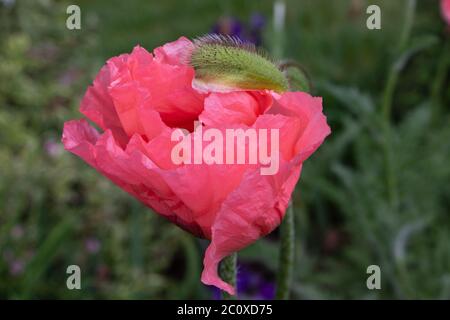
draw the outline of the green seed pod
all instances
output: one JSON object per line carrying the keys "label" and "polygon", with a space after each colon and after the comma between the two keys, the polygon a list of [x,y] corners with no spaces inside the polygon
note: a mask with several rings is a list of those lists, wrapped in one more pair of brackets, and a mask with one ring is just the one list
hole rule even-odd
{"label": "green seed pod", "polygon": [[289,83],[289,87],[290,91],[296,91],[311,92],[312,86],[309,78],[306,72],[301,65],[296,62],[292,60],[285,60],[280,63],[279,66],[284,73],[287,78]]}
{"label": "green seed pod", "polygon": [[194,47],[188,59],[188,63],[195,69],[195,81],[200,84],[227,90],[232,89],[255,90],[262,90],[267,89],[281,92],[289,90],[289,82],[281,70],[260,50],[256,49],[253,45],[245,43],[234,37],[213,34],[201,37],[194,40]]}

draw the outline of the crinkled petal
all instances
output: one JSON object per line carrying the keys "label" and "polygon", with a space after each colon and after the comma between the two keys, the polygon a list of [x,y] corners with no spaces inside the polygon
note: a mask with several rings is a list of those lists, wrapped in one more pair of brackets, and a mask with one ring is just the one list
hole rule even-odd
{"label": "crinkled petal", "polygon": [[184,47],[188,48],[192,43],[184,38],[174,43],[166,45],[155,50],[156,58],[141,46],[136,46],[130,54],[125,54],[109,59],[107,63],[100,71],[93,84],[87,91],[81,103],[80,111],[97,124],[104,130],[110,129],[118,142],[124,147],[132,135],[136,133],[146,136],[150,139],[166,126],[187,128],[192,130],[194,121],[202,111],[204,95],[191,88],[195,70],[189,66],[176,62]]}
{"label": "crinkled petal", "polygon": [[188,56],[194,47],[193,43],[185,37],[180,37],[178,40],[171,42],[159,47],[154,50],[155,58],[158,61],[162,63],[174,65],[185,65],[187,61]]}
{"label": "crinkled petal", "polygon": [[146,205],[184,229],[200,237],[204,237],[204,233],[193,219],[184,220],[183,217],[188,217],[193,215],[190,210],[173,192],[162,176],[161,171],[141,150],[142,146],[145,142],[137,136],[132,138],[125,152],[117,142],[111,132],[107,131],[101,135],[84,120],[74,120],[65,123],[62,141],[66,149],[80,157],[110,180]]}
{"label": "crinkled petal", "polygon": [[297,143],[301,137],[302,130],[301,126],[301,122],[299,118],[286,116],[279,114],[265,114],[260,116],[255,123],[254,128],[259,129],[267,129],[267,144],[270,154],[274,152],[268,147],[272,145],[272,135],[274,130],[278,130],[278,142],[276,145],[276,149],[278,149],[281,155],[285,160],[289,160],[295,156]]}
{"label": "crinkled petal", "polygon": [[123,55],[112,58],[107,62],[110,72],[110,83],[108,87],[108,92],[112,100],[122,126],[129,137],[136,133],[143,135],[146,133],[145,126],[150,126],[154,123],[146,124],[140,116],[140,110],[144,109],[146,101],[150,98],[150,93],[142,87],[142,83],[141,79],[151,72],[152,67],[153,57],[150,53],[140,46],[136,46],[133,50],[131,54]]}
{"label": "crinkled petal", "polygon": [[190,218],[203,230],[203,237],[211,239],[211,226],[215,218],[215,215],[222,203],[227,197],[239,184],[246,166],[194,164],[196,165],[186,165],[175,170],[166,171],[162,174],[169,186],[181,201],[191,210],[192,214]]}
{"label": "crinkled petal", "polygon": [[62,142],[67,150],[75,154],[84,160],[92,166],[95,166],[95,153],[94,146],[98,139],[100,135],[85,119],[80,120],[72,120],[65,123],[64,126],[62,138]]}
{"label": "crinkled petal", "polygon": [[108,92],[108,87],[110,83],[110,72],[109,68],[106,64],[100,71],[94,81],[92,86],[88,88],[80,104],[80,112],[84,114],[88,118],[99,126],[104,130],[110,129],[113,133],[116,139],[123,145],[125,145],[127,141],[127,136],[122,127],[121,123],[110,96]]}
{"label": "crinkled petal", "polygon": [[195,91],[191,85],[194,74],[193,68],[185,65],[173,65],[160,62],[161,59],[153,59],[150,53],[143,54],[144,49],[137,46],[129,56],[112,58],[108,63],[111,70],[111,83],[109,87],[109,91],[122,124],[129,137],[136,133],[143,134],[151,130],[152,125],[142,120],[141,114],[149,110],[157,112],[164,123],[171,127],[180,127],[192,129],[194,122],[203,109],[203,95]]}
{"label": "crinkled petal", "polygon": [[211,93],[205,100],[205,106],[203,111],[200,115],[199,118],[201,122],[208,126],[214,127],[221,126],[228,124],[244,124],[250,126],[256,121],[260,111],[258,101],[249,93],[245,91],[233,91],[235,92],[223,93]]}
{"label": "crinkled petal", "polygon": [[294,153],[302,154],[302,161],[306,160],[322,143],[327,136],[331,133],[331,130],[327,123],[326,118],[322,111],[322,98],[313,97],[306,93],[302,92],[287,92],[278,97],[275,98],[276,103],[268,110],[267,114],[280,114],[296,118],[300,120],[300,137],[297,142],[295,148]]}
{"label": "crinkled petal", "polygon": [[223,258],[247,246],[269,233],[279,225],[284,215],[292,192],[299,177],[302,165],[294,165],[294,160],[290,163],[283,161],[278,174],[271,176],[261,176],[258,169],[251,170],[244,175],[240,185],[227,198],[222,205],[212,226],[212,240],[206,251],[204,261],[204,268],[201,278],[202,282],[208,285],[213,285],[233,295],[235,294],[235,289],[229,284],[224,282],[218,275],[218,265]]}

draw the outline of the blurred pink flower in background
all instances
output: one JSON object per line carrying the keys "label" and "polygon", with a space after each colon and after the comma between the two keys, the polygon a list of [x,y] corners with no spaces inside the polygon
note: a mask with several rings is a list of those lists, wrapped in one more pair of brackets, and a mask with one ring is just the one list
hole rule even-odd
{"label": "blurred pink flower in background", "polygon": [[[202,278],[203,283],[216,286],[234,295],[235,289],[219,278],[217,268],[223,258],[247,246],[276,228],[283,218],[293,190],[300,176],[302,164],[321,144],[330,131],[322,111],[322,100],[301,92],[288,92],[281,94],[266,90],[256,91],[212,92],[202,93],[192,87],[195,70],[182,62],[183,55],[194,45],[191,41],[183,37],[176,41],[155,49],[153,54],[138,46],[130,53],[109,59],[87,91],[81,103],[80,112],[105,131],[101,134],[85,120],[73,120],[65,123],[62,141],[66,149],[77,155],[113,182],[161,215],[194,235],[211,240],[205,254]],[[214,128],[223,131],[228,128],[278,129],[280,137],[280,157],[278,174],[264,176],[260,174],[261,164],[174,164],[171,158],[171,150],[177,142],[171,140],[172,131],[182,128],[188,129],[193,140],[198,138],[192,133],[194,121],[200,121],[205,129]]]}
{"label": "blurred pink flower in background", "polygon": [[47,155],[53,158],[55,158],[61,155],[63,151],[63,150],[60,144],[55,141],[55,139],[51,138],[47,139],[46,139],[44,143],[44,149]]}
{"label": "blurred pink flower in background", "polygon": [[101,248],[101,244],[99,240],[95,238],[91,237],[85,240],[85,248],[89,254],[94,254],[98,253]]}
{"label": "blurred pink flower in background", "polygon": [[449,27],[450,25],[450,0],[441,0],[441,12],[444,19],[448,25]]}

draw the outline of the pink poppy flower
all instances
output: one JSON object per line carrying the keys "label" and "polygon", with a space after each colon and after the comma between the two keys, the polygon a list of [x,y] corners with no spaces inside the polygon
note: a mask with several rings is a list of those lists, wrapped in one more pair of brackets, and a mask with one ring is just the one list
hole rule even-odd
{"label": "pink poppy flower", "polygon": [[448,25],[450,26],[450,0],[441,0],[441,12],[442,16]]}
{"label": "pink poppy flower", "polygon": [[[99,126],[103,132],[99,132],[84,119],[65,122],[62,141],[66,149],[78,156],[110,180],[159,214],[196,236],[212,240],[204,256],[204,268],[201,279],[203,283],[216,286],[234,295],[234,288],[220,279],[218,275],[218,265],[223,258],[247,246],[276,228],[283,218],[292,192],[299,178],[303,163],[321,144],[331,131],[322,112],[322,100],[301,92],[288,92],[280,94],[267,90],[221,92],[199,91],[193,87],[194,69],[183,62],[183,55],[194,45],[191,41],[183,37],[156,49],[152,53],[137,45],[131,53],[109,59],[87,91],[81,103],[80,111],[90,120]],[[182,128],[190,131],[189,138],[193,140],[200,138],[194,133],[194,121],[200,121],[203,129],[214,128],[223,133],[227,128],[279,129],[279,167],[277,173],[272,175],[260,175],[261,164],[175,164],[170,155],[177,142],[171,140],[172,133]]]}

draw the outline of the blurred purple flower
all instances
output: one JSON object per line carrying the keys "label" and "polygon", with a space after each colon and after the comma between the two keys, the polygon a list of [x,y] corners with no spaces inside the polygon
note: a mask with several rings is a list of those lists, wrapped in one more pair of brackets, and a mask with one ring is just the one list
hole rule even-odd
{"label": "blurred purple flower", "polygon": [[58,79],[58,83],[63,86],[65,87],[69,87],[80,78],[81,74],[80,70],[77,69],[72,67],[73,68],[69,68],[62,73]]}
{"label": "blurred purple flower", "polygon": [[261,265],[249,264],[241,264],[238,269],[237,282],[238,292],[247,297],[253,299],[273,299],[275,292],[275,286],[273,282],[268,281],[267,277],[267,273]]}
{"label": "blurred purple flower", "polygon": [[242,25],[240,21],[236,18],[232,17],[223,17],[218,20],[218,21],[214,26],[212,32],[214,33],[233,36],[241,39],[244,40],[244,38],[242,32]]}
{"label": "blurred purple flower", "polygon": [[250,19],[250,29],[249,34],[250,32],[249,41],[251,42],[258,46],[262,45],[262,36],[263,28],[264,28],[266,24],[266,20],[264,16],[262,14],[258,13],[253,13]]}
{"label": "blurred purple flower", "polygon": [[245,25],[238,19],[234,17],[230,16],[220,18],[217,22],[212,29],[212,32],[215,33],[237,37],[243,41],[252,43],[259,47],[262,43],[262,33],[264,28],[266,24],[266,19],[262,14],[258,13],[253,13],[250,18],[249,23]]}
{"label": "blurred purple flower", "polygon": [[[260,265],[243,263],[239,263],[237,269],[237,294],[245,299],[262,299],[267,300],[274,299],[275,295],[275,284],[267,279],[267,272],[260,268]],[[213,286],[212,289],[212,298],[216,300],[221,300],[221,291]]]}
{"label": "blurred purple flower", "polygon": [[88,253],[92,254],[96,254],[100,249],[101,248],[101,244],[99,240],[95,238],[89,238],[85,240],[85,247]]}
{"label": "blurred purple flower", "polygon": [[19,260],[13,260],[9,265],[9,271],[11,275],[16,276],[22,274],[24,270],[24,266],[25,268],[23,261]]}
{"label": "blurred purple flower", "polygon": [[215,300],[221,300],[221,290],[218,288],[214,286],[210,286],[212,291],[212,299]]}
{"label": "blurred purple flower", "polygon": [[265,17],[261,14],[257,12],[256,12],[252,14],[250,18],[250,28],[254,30],[260,30],[265,27],[266,21]]}
{"label": "blurred purple flower", "polygon": [[51,139],[47,139],[44,144],[44,148],[47,154],[48,155],[53,158],[55,158],[59,156],[63,153],[63,149],[61,144],[56,142],[53,138],[49,138]]}
{"label": "blurred purple flower", "polygon": [[273,282],[265,282],[260,286],[260,290],[259,291],[261,299],[266,300],[271,300],[275,298],[275,286]]}
{"label": "blurred purple flower", "polygon": [[251,270],[248,266],[244,264],[240,264],[238,269],[237,280],[237,284],[238,292],[248,292],[259,286],[260,280],[261,282],[260,275]]}

